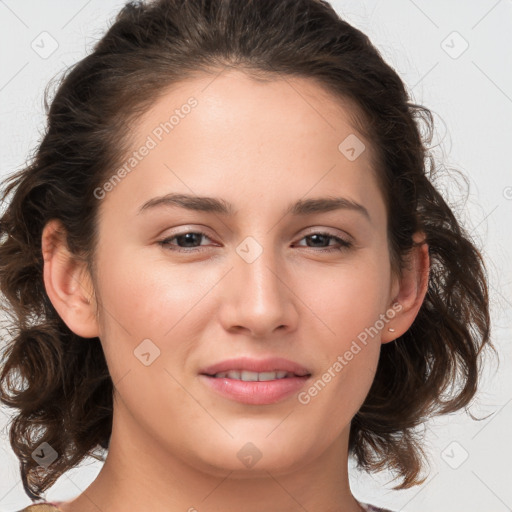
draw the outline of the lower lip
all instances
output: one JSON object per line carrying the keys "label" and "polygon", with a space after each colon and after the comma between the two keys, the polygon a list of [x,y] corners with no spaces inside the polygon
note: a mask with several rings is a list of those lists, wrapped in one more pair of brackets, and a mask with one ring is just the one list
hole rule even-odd
{"label": "lower lip", "polygon": [[265,381],[245,381],[227,378],[217,378],[202,374],[198,376],[204,383],[220,394],[232,400],[242,403],[256,405],[272,404],[282,400],[297,392],[303,387],[309,376],[299,377],[294,377]]}

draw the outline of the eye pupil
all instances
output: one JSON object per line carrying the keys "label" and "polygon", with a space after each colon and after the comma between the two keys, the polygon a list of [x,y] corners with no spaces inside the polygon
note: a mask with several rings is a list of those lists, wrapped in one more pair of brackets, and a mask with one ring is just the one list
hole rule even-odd
{"label": "eye pupil", "polygon": [[199,237],[196,241],[196,242],[200,242],[200,238],[202,236],[201,234],[197,233],[186,233],[176,237],[177,241],[178,241],[178,245],[182,245],[179,243],[181,239],[185,239],[185,243],[189,242],[194,243],[194,237]]}
{"label": "eye pupil", "polygon": [[326,235],[318,234],[314,234],[309,236],[310,239],[313,239],[313,241],[318,241],[318,238],[320,238],[320,242],[323,240],[321,240],[323,237],[324,241],[325,242],[328,237],[324,236]]}

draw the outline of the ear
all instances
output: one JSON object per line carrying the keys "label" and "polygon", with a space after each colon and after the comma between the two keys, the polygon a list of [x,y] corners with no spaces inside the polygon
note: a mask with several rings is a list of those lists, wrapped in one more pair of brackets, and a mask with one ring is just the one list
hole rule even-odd
{"label": "ear", "polygon": [[[425,241],[425,232],[416,232],[413,237],[414,242],[421,244],[413,247],[409,256],[401,278],[396,278],[394,282],[393,291],[391,295],[394,299],[390,302],[389,307],[397,313],[386,325],[382,331],[381,342],[386,343],[391,342],[406,332],[410,327],[414,321],[423,302],[428,288],[428,283],[430,267],[430,261],[428,245]],[[393,332],[389,331],[389,327],[395,330]]]}
{"label": "ear", "polygon": [[48,222],[44,227],[41,241],[44,264],[44,270],[43,274],[45,287],[48,296],[57,312],[72,332],[84,338],[90,338],[99,336],[98,324],[96,318],[96,303],[91,279],[85,263],[70,252],[67,246],[65,231],[60,221],[54,219]]}

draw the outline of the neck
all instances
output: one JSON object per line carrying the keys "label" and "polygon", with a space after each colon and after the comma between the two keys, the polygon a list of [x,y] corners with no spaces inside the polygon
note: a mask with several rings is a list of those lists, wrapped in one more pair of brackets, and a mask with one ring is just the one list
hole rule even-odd
{"label": "neck", "polygon": [[189,460],[184,460],[164,448],[161,441],[157,440],[142,429],[126,410],[117,408],[114,413],[112,433],[107,458],[99,474],[89,487],[75,499],[60,506],[63,512],[123,512],[130,510],[161,512],[204,512],[211,510],[259,512],[263,509],[267,512],[301,512],[308,510],[319,512],[361,512],[362,508],[351,494],[348,475],[348,437],[350,424],[327,450],[311,460],[296,460],[287,469],[267,467],[259,470],[257,462],[253,468],[233,471],[208,466],[192,455]]}

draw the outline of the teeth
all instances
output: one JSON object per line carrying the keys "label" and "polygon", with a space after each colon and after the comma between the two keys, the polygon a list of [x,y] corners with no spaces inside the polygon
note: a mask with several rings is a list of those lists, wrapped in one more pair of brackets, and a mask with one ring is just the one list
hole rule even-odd
{"label": "teeth", "polygon": [[248,381],[266,381],[285,378],[290,377],[294,377],[295,374],[284,371],[262,372],[255,372],[243,370],[241,371],[233,370],[226,372],[220,372],[214,375],[215,378],[228,378],[237,380]]}
{"label": "teeth", "polygon": [[[258,381],[261,374],[262,375],[268,375],[264,373],[260,374],[256,372],[248,371],[241,371],[240,374],[240,380],[247,381]],[[262,379],[265,380],[267,379]]]}

